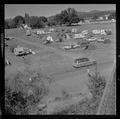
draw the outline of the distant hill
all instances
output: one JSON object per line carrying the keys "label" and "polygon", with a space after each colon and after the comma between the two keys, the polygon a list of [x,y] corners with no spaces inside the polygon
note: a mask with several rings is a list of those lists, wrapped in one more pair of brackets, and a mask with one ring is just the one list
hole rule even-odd
{"label": "distant hill", "polygon": [[[96,15],[97,16],[102,16],[107,14],[116,13],[116,11],[114,10],[105,11],[95,10],[91,10],[93,11],[83,12],[78,12],[78,16],[81,18],[92,17]],[[48,19],[54,19],[54,17],[55,15],[48,17]]]}
{"label": "distant hill", "polygon": [[82,18],[85,17],[92,17],[96,15],[97,16],[102,16],[107,14],[116,13],[116,11],[115,10],[103,11],[95,10],[91,10],[93,11],[85,12],[78,12],[79,17],[81,18],[82,16]]}

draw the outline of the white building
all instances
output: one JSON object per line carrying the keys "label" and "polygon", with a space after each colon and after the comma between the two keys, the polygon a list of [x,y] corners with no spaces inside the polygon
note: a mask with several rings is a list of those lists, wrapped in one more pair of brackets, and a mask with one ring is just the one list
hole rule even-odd
{"label": "white building", "polygon": [[105,16],[105,20],[108,20],[109,14],[107,15],[103,15]]}

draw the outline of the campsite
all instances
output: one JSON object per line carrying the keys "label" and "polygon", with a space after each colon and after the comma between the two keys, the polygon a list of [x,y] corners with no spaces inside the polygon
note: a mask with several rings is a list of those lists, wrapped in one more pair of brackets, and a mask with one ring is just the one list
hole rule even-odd
{"label": "campsite", "polygon": [[[68,92],[69,93],[73,92],[74,93],[80,91],[78,92],[85,93],[89,93],[89,89],[86,85],[87,81],[87,69],[89,68],[92,73],[95,73],[96,69],[94,66],[85,67],[78,69],[73,68],[72,65],[75,58],[80,57],[87,57],[95,59],[97,62],[97,72],[101,72],[99,73],[104,76],[106,80],[109,80],[113,64],[113,62],[115,59],[115,45],[116,43],[115,38],[116,40],[115,31],[115,25],[116,24],[112,23],[110,24],[106,24],[86,25],[74,27],[76,28],[82,31],[83,30],[90,30],[98,28],[105,29],[112,29],[112,35],[108,37],[111,39],[111,43],[109,44],[93,43],[86,50],[79,48],[69,50],[65,50],[60,47],[66,45],[64,44],[75,43],[76,39],[67,39],[66,41],[62,42],[54,42],[47,45],[44,45],[40,38],[37,39],[37,36],[31,35],[32,36],[27,36],[24,31],[23,31],[19,29],[15,29],[5,30],[6,34],[10,37],[14,37],[14,39],[12,40],[6,41],[8,45],[9,46],[5,48],[5,58],[9,61],[10,61],[12,65],[6,67],[5,71],[6,75],[6,77],[13,76],[15,73],[24,71],[26,67],[28,67],[33,70],[37,70],[48,76],[53,80],[51,84],[49,86],[50,90],[49,95],[48,95],[44,97],[44,101],[47,101],[47,99],[53,99],[62,95],[62,91],[64,90]],[[32,49],[37,54],[28,55],[23,58],[21,57],[15,56],[15,54],[10,51],[10,47],[14,46],[12,45],[16,46],[18,45]],[[52,36],[56,39],[58,38],[54,34],[53,32]],[[72,29],[73,27],[69,27],[67,28]],[[63,30],[66,27],[62,27]],[[57,26],[56,29],[58,29]]]}
{"label": "campsite", "polygon": [[[62,11],[58,14],[49,17],[30,15],[25,12],[25,16],[17,16],[12,19],[5,20],[4,41],[4,45],[3,43],[5,53],[4,55],[5,59],[4,63],[5,73],[5,114],[20,115],[96,115],[101,113],[102,107],[105,109],[103,102],[105,96],[108,89],[109,85],[114,86],[109,82],[113,82],[116,68],[115,66],[116,60],[116,22],[115,11],[99,11],[95,10],[86,12],[78,12],[73,8],[69,8]],[[111,91],[114,95],[114,92],[111,88]],[[113,104],[115,101],[113,99]],[[113,97],[110,101],[115,97]]]}

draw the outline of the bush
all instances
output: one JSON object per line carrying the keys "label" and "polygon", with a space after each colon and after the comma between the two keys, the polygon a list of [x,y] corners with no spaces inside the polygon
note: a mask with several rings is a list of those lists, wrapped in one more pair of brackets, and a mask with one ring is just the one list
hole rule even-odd
{"label": "bush", "polygon": [[94,97],[98,96],[102,96],[103,92],[104,89],[106,85],[106,81],[105,78],[98,73],[95,73],[95,74],[88,78],[89,84],[88,82],[88,87],[90,91]]}
{"label": "bush", "polygon": [[[31,108],[39,102],[40,102],[43,97],[48,94],[48,88],[45,84],[44,79],[40,73],[37,73],[33,71],[31,71],[27,70],[29,71],[24,71],[24,73],[20,72],[17,73],[12,79],[8,78],[5,81],[5,109],[7,114],[29,114],[29,110],[31,110]],[[30,74],[32,75],[31,79],[32,79],[31,81],[29,80]]]}
{"label": "bush", "polygon": [[106,83],[105,78],[98,73],[94,74],[93,76],[89,77],[88,82],[89,80],[88,87],[93,96],[93,98],[92,99],[88,99],[86,98],[79,102],[80,103],[69,105],[71,106],[68,106],[63,109],[57,109],[59,110],[53,113],[56,115],[69,115],[73,114],[76,115],[74,114],[85,115],[94,115],[98,112],[97,111],[100,101],[102,95],[105,87],[106,85]]}

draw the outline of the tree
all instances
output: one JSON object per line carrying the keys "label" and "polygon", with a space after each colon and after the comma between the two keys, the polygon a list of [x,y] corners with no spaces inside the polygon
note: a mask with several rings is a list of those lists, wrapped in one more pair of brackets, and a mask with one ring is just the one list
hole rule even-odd
{"label": "tree", "polygon": [[46,21],[47,23],[47,18],[43,16],[39,17],[40,20],[45,23]]}
{"label": "tree", "polygon": [[69,8],[63,11],[61,11],[61,22],[64,24],[71,25],[73,23],[78,23],[79,22],[79,18],[77,12],[74,8]]}
{"label": "tree", "polygon": [[47,18],[42,16],[43,17],[31,16],[30,19],[30,26],[33,28],[39,28],[44,27],[47,22]]}
{"label": "tree", "polygon": [[9,29],[8,21],[5,20],[5,29]]}
{"label": "tree", "polygon": [[25,19],[21,16],[17,16],[13,19],[15,23],[15,24],[17,27],[23,24],[24,22],[25,24]]}
{"label": "tree", "polygon": [[108,17],[109,20],[114,19],[116,19],[116,14],[115,13],[111,13]]}
{"label": "tree", "polygon": [[38,17],[34,16],[31,16],[30,19],[30,23],[29,23],[32,28],[33,28],[37,27],[38,23]]}
{"label": "tree", "polygon": [[30,23],[30,19],[29,14],[25,13],[25,25],[26,23],[29,27]]}
{"label": "tree", "polygon": [[61,14],[57,14],[56,16],[55,14],[54,21],[57,25],[61,25],[62,24],[61,20],[62,22],[62,15]]}
{"label": "tree", "polygon": [[92,19],[94,20],[98,19],[98,16],[96,15],[94,15]]}
{"label": "tree", "polygon": [[11,28],[16,28],[16,25],[13,19],[7,19],[6,22],[8,22],[8,27]]}
{"label": "tree", "polygon": [[46,25],[48,21],[46,17],[42,16],[38,18],[38,27],[40,28],[41,27],[45,27],[45,25]]}

